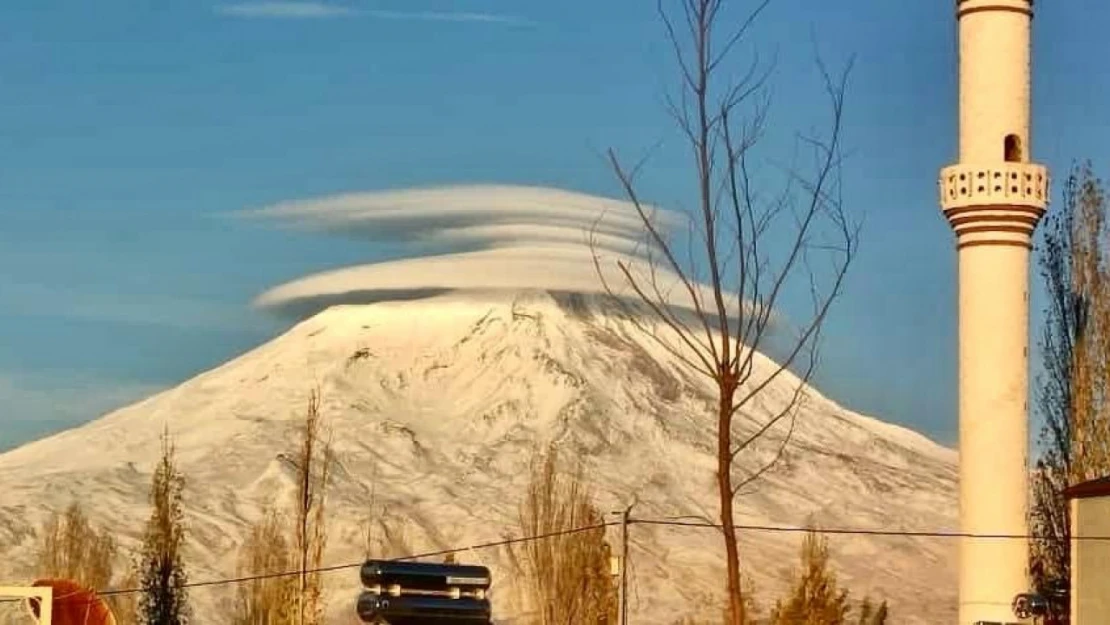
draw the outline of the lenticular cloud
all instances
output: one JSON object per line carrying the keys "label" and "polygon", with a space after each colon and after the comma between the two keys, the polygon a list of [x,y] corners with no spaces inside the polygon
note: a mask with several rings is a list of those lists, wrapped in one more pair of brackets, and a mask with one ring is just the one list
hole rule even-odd
{"label": "lenticular cloud", "polygon": [[[599,264],[613,290],[626,296],[632,293],[617,268],[617,260],[625,260],[636,274],[646,276],[651,249],[640,217],[630,202],[547,188],[480,185],[348,194],[283,203],[244,213],[247,217],[271,220],[295,227],[362,238],[372,243],[430,243],[443,249],[442,253],[347,267],[304,277],[273,288],[257,298],[255,305],[304,317],[336,304],[361,304],[391,300],[416,299],[446,292],[483,293],[529,289],[588,294],[604,293],[605,287],[597,272]],[[661,230],[670,231],[680,222],[676,214],[650,208],[648,212]],[[679,285],[676,274],[660,270],[655,279],[662,289],[673,291]],[[674,305],[683,309],[692,306],[687,297],[677,297]]]}

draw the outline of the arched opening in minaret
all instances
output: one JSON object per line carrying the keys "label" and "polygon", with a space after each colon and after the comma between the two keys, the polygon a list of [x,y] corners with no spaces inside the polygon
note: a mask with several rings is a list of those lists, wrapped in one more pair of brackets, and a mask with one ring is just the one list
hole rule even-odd
{"label": "arched opening in minaret", "polygon": [[1007,162],[1023,162],[1021,139],[1015,134],[1010,134],[1005,137],[1004,144],[1004,160]]}

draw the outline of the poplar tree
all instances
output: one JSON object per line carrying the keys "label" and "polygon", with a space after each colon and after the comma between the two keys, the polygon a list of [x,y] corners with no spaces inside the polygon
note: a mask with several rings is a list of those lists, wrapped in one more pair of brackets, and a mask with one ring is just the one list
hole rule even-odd
{"label": "poplar tree", "polygon": [[1043,373],[1037,378],[1036,403],[1042,422],[1039,456],[1033,476],[1030,526],[1032,531],[1030,571],[1036,591],[1051,600],[1047,623],[1068,623],[1070,607],[1066,594],[1070,584],[1070,530],[1068,504],[1062,493],[1068,486],[1110,474],[1110,407],[1106,404],[1110,385],[1110,247],[1107,188],[1095,175],[1090,163],[1072,167],[1065,182],[1061,206],[1049,213],[1042,231],[1038,261],[1048,300],[1040,346]]}
{"label": "poplar tree", "polygon": [[182,502],[184,479],[176,464],[174,447],[167,431],[162,435],[162,455],[153,475],[149,497],[152,510],[144,530],[139,567],[139,586],[141,590],[138,607],[140,622],[146,625],[187,625],[191,614],[188,602],[187,575],[182,557],[185,535],[185,529]]}
{"label": "poplar tree", "polygon": [[327,541],[326,495],[332,464],[330,434],[324,426],[318,390],[314,390],[310,395],[304,418],[300,426],[300,446],[294,463],[297,481],[296,501],[294,507],[294,532],[292,542],[298,564],[297,625],[317,625],[323,621],[326,607],[320,570]]}

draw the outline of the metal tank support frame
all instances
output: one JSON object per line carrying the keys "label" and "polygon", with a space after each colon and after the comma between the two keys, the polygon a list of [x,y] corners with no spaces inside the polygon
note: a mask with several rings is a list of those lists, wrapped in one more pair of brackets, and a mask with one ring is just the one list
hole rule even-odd
{"label": "metal tank support frame", "polygon": [[33,599],[39,599],[41,608],[41,613],[38,619],[39,625],[52,625],[53,616],[52,612],[53,604],[53,588],[49,587],[14,586],[4,587],[0,586],[0,598],[10,598],[14,597],[26,600]]}

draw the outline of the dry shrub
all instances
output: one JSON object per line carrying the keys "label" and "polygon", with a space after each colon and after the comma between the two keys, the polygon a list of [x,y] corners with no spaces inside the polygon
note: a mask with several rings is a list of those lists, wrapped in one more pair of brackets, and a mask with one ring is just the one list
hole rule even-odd
{"label": "dry shrub", "polygon": [[366,524],[365,547],[365,556],[369,559],[385,559],[404,558],[413,554],[415,550],[413,540],[409,533],[410,523],[407,519],[395,513],[388,508],[383,508],[381,512],[368,518]]}
{"label": "dry shrub", "polygon": [[887,621],[889,610],[887,603],[883,601],[876,607],[869,598],[865,598],[860,607],[859,615],[856,621],[859,625],[885,625]]}
{"label": "dry shrub", "polygon": [[[610,547],[606,541],[602,515],[593,503],[591,495],[583,483],[581,465],[571,474],[561,474],[558,470],[558,453],[552,445],[533,465],[530,485],[520,508],[520,529],[525,536],[559,535],[520,543],[509,549],[510,559],[520,576],[525,598],[540,625],[551,625],[571,623],[583,625],[609,625],[617,621],[617,591],[610,574]],[[594,528],[582,531],[571,531],[588,527]]]}
{"label": "dry shrub", "polygon": [[865,598],[856,617],[852,618],[852,609],[848,590],[839,588],[836,576],[830,567],[830,557],[827,539],[811,528],[803,540],[801,551],[801,568],[796,574],[792,590],[786,599],[778,601],[771,615],[771,625],[848,625],[853,622],[862,625],[882,625],[886,622],[888,610],[885,601],[876,609],[869,599]]}
{"label": "dry shrub", "polygon": [[232,618],[232,625],[292,625],[295,621],[296,595],[298,591],[298,578],[290,575],[276,576],[296,569],[294,554],[287,536],[287,525],[276,511],[268,510],[263,517],[253,525],[240,551],[238,571],[241,576],[253,576],[274,575],[241,583],[236,590],[235,611]]}
{"label": "dry shrub", "polygon": [[[116,625],[138,625],[138,598],[136,592],[126,592],[128,593],[108,596],[106,599],[116,619]],[[123,576],[116,584],[119,589],[130,590],[138,588],[139,584],[138,568],[132,564]]]}
{"label": "dry shrub", "polygon": [[116,542],[106,529],[98,530],[92,527],[79,503],[74,502],[62,514],[54,513],[45,526],[41,535],[36,556],[38,576],[69,579],[89,588],[100,590],[105,589],[112,582],[113,566],[117,551]]}
{"label": "dry shrub", "polygon": [[371,489],[367,504],[368,514],[365,520],[364,547],[364,554],[367,559],[391,559],[408,557],[415,552],[412,538],[409,531],[411,526],[408,518],[402,516],[393,511],[389,504],[379,504],[376,493],[376,466],[371,475]]}
{"label": "dry shrub", "polygon": [[[54,513],[43,528],[36,553],[36,568],[39,577],[47,577],[69,579],[94,590],[104,590],[113,584],[118,548],[116,541],[106,528],[95,529],[84,513],[80,503],[74,502],[62,513]],[[134,593],[104,596],[119,625],[132,625],[136,620],[136,601]],[[127,590],[137,587],[137,577],[133,569],[125,569],[125,575],[113,585]]]}
{"label": "dry shrub", "polygon": [[[729,608],[727,604],[722,604],[720,598],[709,592],[704,591],[696,595],[692,603],[698,607],[690,613],[675,621],[673,625],[709,625],[728,624],[730,620]],[[763,621],[758,619],[758,609],[755,599],[757,595],[753,580],[746,574],[741,575],[741,588],[743,593],[742,608],[740,615],[741,622],[745,625],[763,625]]]}

